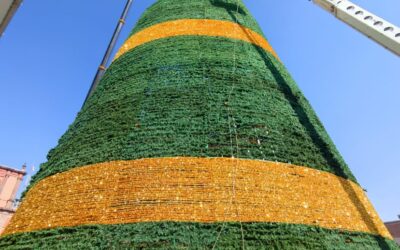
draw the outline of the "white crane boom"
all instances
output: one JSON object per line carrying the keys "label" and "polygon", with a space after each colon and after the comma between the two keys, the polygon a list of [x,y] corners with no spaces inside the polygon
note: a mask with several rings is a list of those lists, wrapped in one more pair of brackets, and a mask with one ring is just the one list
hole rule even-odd
{"label": "white crane boom", "polygon": [[399,56],[400,56],[400,28],[360,7],[348,0],[313,0],[313,2],[334,15],[340,20],[346,23],[357,30]]}

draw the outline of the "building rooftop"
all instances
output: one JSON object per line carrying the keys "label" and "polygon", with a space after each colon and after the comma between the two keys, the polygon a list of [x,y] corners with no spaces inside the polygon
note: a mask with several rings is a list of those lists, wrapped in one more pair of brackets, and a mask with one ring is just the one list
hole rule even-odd
{"label": "building rooftop", "polygon": [[400,238],[400,220],[398,221],[386,222],[385,224],[387,228],[388,228],[391,233],[393,237],[398,238]]}
{"label": "building rooftop", "polygon": [[[400,220],[397,220],[399,221],[386,222],[385,225],[388,229],[390,233],[391,233],[393,237],[397,242],[399,245],[400,243]],[[400,219],[400,215],[399,218]]]}
{"label": "building rooftop", "polygon": [[0,3],[0,36],[1,36],[6,28],[12,17],[18,8],[22,1],[23,0],[1,0]]}
{"label": "building rooftop", "polygon": [[26,173],[26,167],[27,166],[23,165],[22,170],[15,169],[5,165],[1,164],[0,165],[0,169],[3,169],[17,173],[19,173],[25,175]]}

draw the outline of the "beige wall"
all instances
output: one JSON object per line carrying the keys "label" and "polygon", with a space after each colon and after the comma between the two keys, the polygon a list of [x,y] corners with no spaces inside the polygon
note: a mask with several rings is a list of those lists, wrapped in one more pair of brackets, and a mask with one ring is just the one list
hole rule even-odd
{"label": "beige wall", "polygon": [[11,169],[7,167],[0,166],[0,234],[4,229],[7,225],[15,211],[15,197],[21,182],[26,172]]}
{"label": "beige wall", "polygon": [[10,220],[12,217],[14,213],[6,212],[2,211],[1,213],[0,211],[0,234],[4,231],[5,227],[9,224]]}

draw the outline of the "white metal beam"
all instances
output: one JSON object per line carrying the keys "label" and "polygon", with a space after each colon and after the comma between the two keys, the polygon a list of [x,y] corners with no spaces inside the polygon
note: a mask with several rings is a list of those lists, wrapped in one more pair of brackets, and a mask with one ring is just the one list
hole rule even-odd
{"label": "white metal beam", "polygon": [[400,56],[400,28],[360,7],[348,0],[313,0],[313,2],[334,15],[340,20],[346,23],[357,30],[399,56]]}

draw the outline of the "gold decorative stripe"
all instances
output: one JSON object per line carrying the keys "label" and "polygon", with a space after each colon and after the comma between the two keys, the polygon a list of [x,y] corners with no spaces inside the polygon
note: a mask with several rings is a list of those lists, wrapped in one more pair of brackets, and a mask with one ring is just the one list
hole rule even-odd
{"label": "gold decorative stripe", "polygon": [[9,234],[61,227],[96,224],[119,224],[128,223],[169,221],[210,223],[215,222],[272,222],[314,225],[330,229],[339,229],[377,234],[390,238],[391,237],[361,188],[357,184],[329,173],[305,167],[265,161],[224,158],[201,158],[180,157],[176,158],[160,158],[110,162],[81,167],[43,179],[30,190],[4,233]]}
{"label": "gold decorative stripe", "polygon": [[277,58],[279,58],[270,45],[263,36],[245,27],[233,22],[227,21],[204,19],[182,19],[178,20],[165,22],[154,25],[139,32],[130,37],[119,50],[115,56],[114,60],[136,47],[149,42],[159,39],[177,36],[191,35],[223,37],[245,41],[259,46],[271,53]]}

